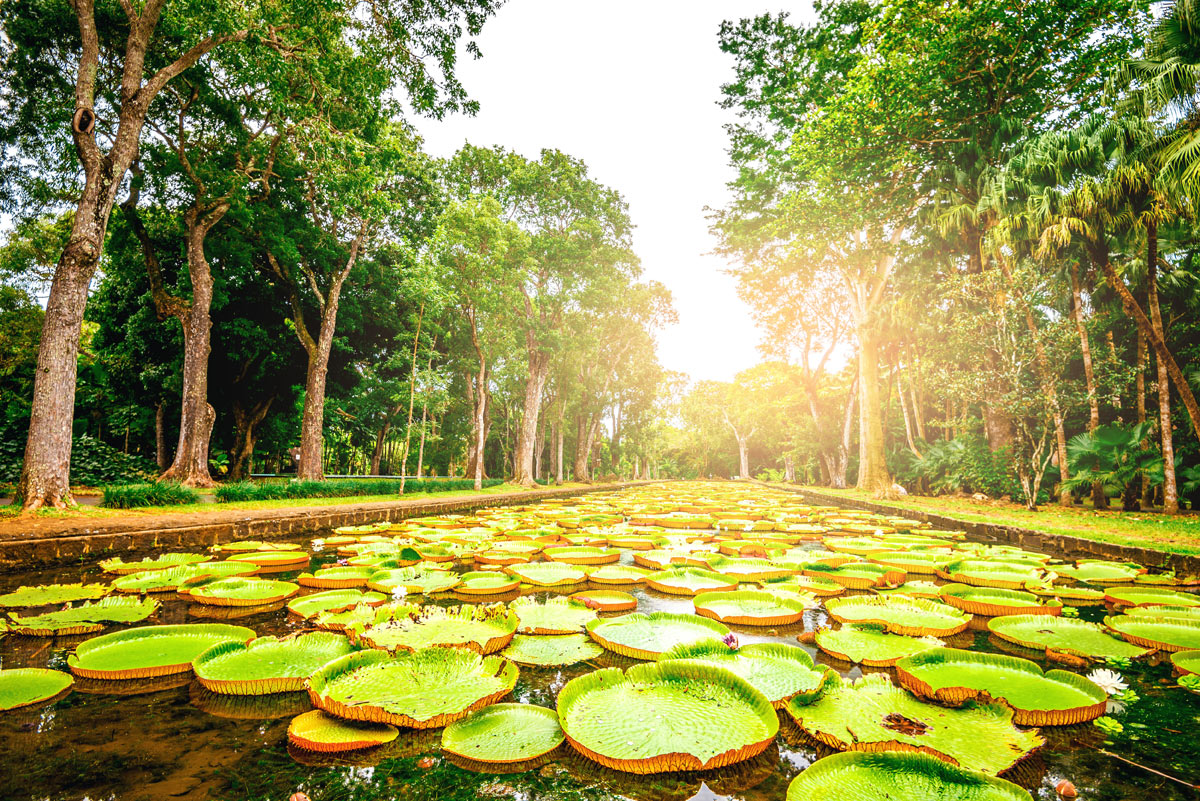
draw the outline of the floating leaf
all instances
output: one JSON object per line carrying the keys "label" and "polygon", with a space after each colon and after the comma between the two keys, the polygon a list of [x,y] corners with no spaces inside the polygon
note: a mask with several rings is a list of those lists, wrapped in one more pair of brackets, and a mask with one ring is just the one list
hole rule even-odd
{"label": "floating leaf", "polygon": [[200,653],[221,642],[247,642],[254,637],[254,631],[248,628],[223,624],[183,624],[177,625],[147,626],[103,635],[86,640],[77,646],[74,654],[68,658],[68,664],[74,675],[86,678],[112,680],[146,678],[192,672],[191,663]]}
{"label": "floating leaf", "polygon": [[224,642],[209,648],[193,660],[192,666],[198,680],[207,689],[218,694],[241,695],[256,695],[304,690],[306,676],[330,661],[356,650],[344,635],[327,632],[308,632],[286,637],[260,637],[248,643]]}
{"label": "floating leaf", "polygon": [[400,605],[383,607],[376,611],[374,621],[359,634],[359,638],[365,645],[388,650],[416,650],[432,646],[465,647],[483,654],[493,653],[507,647],[517,629],[519,619],[501,603],[489,606],[473,605],[450,607]]}
{"label": "floating leaf", "polygon": [[18,590],[0,596],[0,607],[18,608],[23,607],[32,607],[66,603],[84,600],[93,600],[101,598],[108,594],[109,588],[104,585],[94,584],[90,585],[76,584],[51,584],[34,586],[21,586]]}
{"label": "floating leaf", "polygon": [[965,630],[971,618],[970,614],[947,604],[902,596],[857,596],[826,601],[826,609],[832,618],[842,623],[871,623],[883,626],[891,633],[913,636],[949,636]]}
{"label": "floating leaf", "polygon": [[881,667],[894,665],[899,659],[934,648],[942,647],[945,643],[929,636],[920,638],[888,633],[885,627],[872,624],[843,625],[840,629],[821,629],[816,632],[814,641],[821,650],[836,658],[869,666]]}
{"label": "floating leaf", "polygon": [[396,740],[399,730],[394,726],[384,723],[352,722],[340,719],[315,709],[298,716],[291,721],[287,731],[289,742],[303,749],[324,753],[350,751],[381,745]]}
{"label": "floating leaf", "polygon": [[1113,637],[1096,624],[1072,618],[1058,618],[1036,615],[1019,615],[992,618],[988,622],[988,629],[1000,638],[1028,648],[1083,657],[1101,659],[1113,657],[1122,658],[1134,658],[1147,654],[1147,649]]}
{"label": "floating leaf", "polygon": [[584,634],[545,636],[523,635],[517,634],[501,655],[519,665],[539,667],[560,667],[574,664],[600,656],[604,650]]}
{"label": "floating leaf", "polygon": [[61,671],[38,668],[17,668],[0,670],[0,712],[29,706],[44,704],[57,699],[68,693],[74,682],[73,676]]}
{"label": "floating leaf", "polygon": [[785,801],[826,801],[837,798],[854,799],[894,799],[902,801],[1032,801],[1030,794],[1021,787],[1004,780],[951,765],[941,759],[922,753],[883,752],[879,753],[850,752],[824,757],[803,771],[789,786]]}
{"label": "floating leaf", "polygon": [[776,708],[782,708],[792,697],[813,698],[820,693],[829,674],[828,669],[817,669],[808,653],[799,647],[777,643],[758,643],[732,648],[723,643],[705,641],[699,643],[677,646],[663,655],[662,660],[684,660],[702,662],[727,669],[744,679],[766,696]]}
{"label": "floating leaf", "polygon": [[442,747],[444,751],[473,761],[497,764],[519,763],[538,758],[556,749],[565,739],[555,710],[528,704],[506,703],[485,707],[446,727],[442,734]]}
{"label": "floating leaf", "polygon": [[697,614],[727,623],[762,626],[794,625],[802,619],[805,611],[813,606],[807,605],[797,597],[789,598],[784,595],[758,591],[734,591],[730,592],[708,592],[697,595],[693,601]]}
{"label": "floating leaf", "polygon": [[645,660],[657,660],[667,651],[678,645],[695,643],[704,640],[719,640],[730,633],[728,628],[718,622],[691,615],[657,612],[650,614],[635,613],[613,618],[592,620],[587,626],[589,636],[605,648],[619,654]]}
{"label": "floating leaf", "polygon": [[8,613],[11,620],[9,627],[14,633],[32,636],[56,636],[91,633],[102,630],[106,623],[130,623],[143,621],[158,609],[160,603],[153,599],[143,599],[121,596],[113,596],[93,602],[86,602],[80,605],[34,616],[21,616],[15,613]]}

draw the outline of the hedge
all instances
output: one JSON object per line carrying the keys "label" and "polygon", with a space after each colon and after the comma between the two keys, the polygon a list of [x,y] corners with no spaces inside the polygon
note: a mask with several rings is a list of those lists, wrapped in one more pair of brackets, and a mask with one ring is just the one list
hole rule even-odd
{"label": "hedge", "polygon": [[[293,481],[272,483],[242,482],[227,484],[218,488],[215,493],[218,502],[232,502],[289,499],[347,497],[354,496],[399,494],[400,482],[394,479],[348,479],[332,481]],[[443,479],[413,479],[405,482],[404,493],[459,491],[473,489],[474,481],[470,479],[447,478]],[[504,479],[486,479],[481,483],[485,489],[502,484]]]}

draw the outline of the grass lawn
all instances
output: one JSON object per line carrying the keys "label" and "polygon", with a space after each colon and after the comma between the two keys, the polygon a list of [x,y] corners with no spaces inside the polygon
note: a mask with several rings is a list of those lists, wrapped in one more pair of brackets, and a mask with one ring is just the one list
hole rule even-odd
{"label": "grass lawn", "polygon": [[[237,510],[260,510],[327,507],[376,502],[463,498],[555,488],[536,487],[532,489],[515,484],[506,483],[481,490],[463,490],[440,492],[406,493],[402,496],[395,493],[324,498],[281,499],[223,503],[206,503],[148,507],[137,507],[129,509],[111,509],[82,505],[70,510],[48,509],[39,510],[35,515],[39,517],[58,518],[73,518],[84,517],[107,518],[142,514],[169,515],[194,513],[199,514]],[[11,505],[0,507],[0,517],[13,517],[19,513],[19,508]],[[557,488],[571,488],[582,489],[592,485],[567,482]]]}
{"label": "grass lawn", "polygon": [[888,504],[896,507],[952,517],[965,521],[1019,527],[1051,534],[1073,536],[1103,542],[1151,548],[1165,552],[1200,556],[1200,516],[1192,515],[1167,516],[1150,512],[1095,511],[1089,506],[1066,508],[1049,503],[1032,512],[1021,505],[999,500],[977,501],[972,499],[952,496],[909,496],[896,500],[878,500],[871,493],[854,489],[836,490],[823,487],[811,487],[814,492]]}

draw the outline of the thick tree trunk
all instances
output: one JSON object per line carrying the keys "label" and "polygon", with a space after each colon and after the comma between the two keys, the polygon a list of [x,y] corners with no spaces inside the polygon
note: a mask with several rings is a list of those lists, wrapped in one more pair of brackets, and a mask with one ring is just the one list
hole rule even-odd
{"label": "thick tree trunk", "polygon": [[539,418],[542,402],[542,395],[548,375],[549,356],[531,349],[527,362],[528,373],[526,378],[521,420],[518,429],[514,460],[515,482],[526,487],[535,485],[533,465],[534,446],[537,435]]}
{"label": "thick tree trunk", "polygon": [[386,419],[377,431],[374,445],[370,461],[369,471],[371,475],[380,475],[380,471],[383,454],[387,436],[391,428],[390,413],[387,420]]}
{"label": "thick tree trunk", "polygon": [[305,398],[302,415],[300,453],[297,474],[299,480],[321,481],[324,475],[323,450],[323,431],[326,384],[330,355],[334,336],[342,281],[339,277],[334,285],[322,311],[319,335],[309,350],[305,388]]}
{"label": "thick tree trunk", "polygon": [[472,429],[474,438],[469,475],[473,479],[474,489],[481,490],[484,476],[484,451],[487,438],[488,408],[490,395],[487,388],[488,380],[488,370],[486,364],[481,364],[476,377],[475,406],[473,413]]}
{"label": "thick tree trunk", "polygon": [[542,467],[543,469],[543,454],[545,449],[546,431],[547,423],[543,415],[539,422],[537,429],[537,433],[534,445],[534,478],[539,480],[543,478]]}
{"label": "thick tree trunk", "polygon": [[[1146,420],[1146,395],[1145,380],[1147,367],[1149,359],[1147,340],[1139,328],[1137,334],[1137,368],[1135,384],[1136,390],[1136,411],[1138,424],[1144,424]],[[1151,507],[1153,492],[1152,485],[1147,477],[1143,476],[1141,482],[1141,505],[1145,508]],[[1149,443],[1143,440],[1143,448],[1148,449]]]}
{"label": "thick tree trunk", "polygon": [[878,340],[870,322],[864,322],[856,329],[859,343],[859,386],[861,409],[860,449],[862,458],[859,470],[859,488],[884,497],[892,495],[892,480],[886,462],[882,407],[880,392],[878,366]]}
{"label": "thick tree trunk", "polygon": [[[1174,460],[1172,425],[1170,410],[1170,377],[1163,359],[1157,359],[1158,404],[1164,478],[1163,487],[1163,513],[1168,514],[1178,514],[1179,508]],[[1148,244],[1147,249],[1148,273],[1147,277],[1148,301],[1151,322],[1156,336],[1165,343],[1166,339],[1162,321],[1157,288],[1157,224],[1152,218],[1147,229]]]}
{"label": "thick tree trunk", "polygon": [[230,479],[235,481],[248,479],[251,471],[256,427],[264,420],[272,405],[276,396],[272,395],[264,400],[259,401],[248,408],[235,401],[233,408],[236,434],[229,475]]}
{"label": "thick tree trunk", "polygon": [[[1083,314],[1082,293],[1078,261],[1072,260],[1069,270],[1072,288],[1072,297],[1073,315],[1080,341],[1081,354],[1084,368],[1087,396],[1089,407],[1089,417],[1088,432],[1095,432],[1100,422],[1098,395],[1096,386],[1088,332]],[[1102,509],[1107,506],[1107,500],[1102,483],[1094,482],[1092,486],[1093,508]]]}
{"label": "thick tree trunk", "polygon": [[573,477],[575,481],[584,482],[590,481],[589,461],[590,445],[588,438],[589,425],[586,415],[578,414],[576,420],[576,436]]}
{"label": "thick tree trunk", "polygon": [[562,416],[560,416],[556,426],[556,432],[555,437],[556,441],[555,448],[556,452],[555,483],[561,486],[564,482],[564,443],[565,435]]}
{"label": "thick tree trunk", "polygon": [[166,450],[165,415],[165,407],[163,402],[159,401],[156,405],[155,422],[155,449],[156,463],[160,471],[165,470],[169,463]]}

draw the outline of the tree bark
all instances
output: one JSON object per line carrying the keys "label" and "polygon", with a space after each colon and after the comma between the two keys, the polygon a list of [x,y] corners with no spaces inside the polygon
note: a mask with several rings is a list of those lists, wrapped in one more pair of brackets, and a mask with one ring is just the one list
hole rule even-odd
{"label": "tree bark", "polygon": [[165,406],[161,400],[156,404],[155,423],[155,446],[156,464],[160,470],[164,470],[169,463],[166,451],[165,418]]}
{"label": "tree bark", "polygon": [[[1140,328],[1137,331],[1137,368],[1135,384],[1137,397],[1136,404],[1137,423],[1142,424],[1146,422],[1146,397],[1145,378],[1149,358],[1147,341]],[[1152,486],[1148,478],[1143,475],[1141,483],[1141,503],[1144,508],[1149,508],[1152,504]],[[1143,441],[1143,449],[1148,448],[1150,443]]]}
{"label": "tree bark", "polygon": [[861,429],[860,434],[860,461],[858,487],[884,497],[892,495],[892,480],[886,463],[882,408],[879,383],[878,362],[878,339],[870,322],[864,321],[857,326],[857,337],[859,341],[859,380]]}
{"label": "tree bark", "polygon": [[256,427],[264,420],[277,396],[273,395],[246,408],[236,401],[233,406],[236,434],[229,475],[231,480],[246,480],[251,472]]}
{"label": "tree bark", "polygon": [[[1100,419],[1098,397],[1095,380],[1088,332],[1083,314],[1082,293],[1078,262],[1072,259],[1069,269],[1072,291],[1073,315],[1080,341],[1081,352],[1084,369],[1089,412],[1088,431],[1094,433],[1098,427]],[[1092,486],[1093,508],[1102,509],[1108,505],[1102,482],[1094,482]]]}
{"label": "tree bark", "polygon": [[380,469],[387,436],[391,428],[391,412],[387,417],[380,427],[377,432],[370,462],[369,470],[371,475],[380,475]]}
{"label": "tree bark", "polygon": [[518,428],[514,460],[515,482],[523,486],[534,486],[533,456],[544,387],[548,376],[549,356],[536,349],[536,344],[532,340],[532,336],[528,336],[529,341],[529,351],[521,420]]}
{"label": "tree bark", "polygon": [[[1163,514],[1179,514],[1179,508],[1174,460],[1172,425],[1170,410],[1170,377],[1164,360],[1160,358],[1156,360],[1157,372],[1159,417],[1164,476],[1163,491]],[[1148,268],[1147,281],[1148,303],[1151,321],[1156,338],[1165,343],[1165,333],[1162,322],[1157,286],[1157,223],[1152,217],[1147,226],[1147,262]]]}
{"label": "tree bark", "polygon": [[564,484],[564,443],[565,435],[562,416],[561,412],[555,428],[556,451],[555,468],[556,472],[555,477],[556,486]]}

